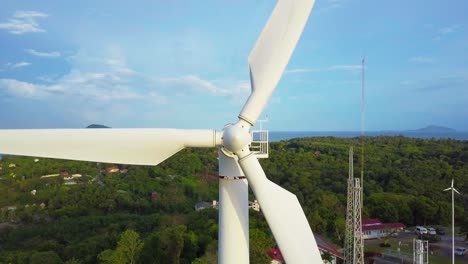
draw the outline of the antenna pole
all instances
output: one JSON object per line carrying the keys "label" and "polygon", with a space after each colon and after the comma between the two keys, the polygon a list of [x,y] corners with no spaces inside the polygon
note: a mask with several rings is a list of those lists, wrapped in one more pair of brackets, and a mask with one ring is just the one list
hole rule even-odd
{"label": "antenna pole", "polygon": [[361,177],[360,181],[361,187],[361,206],[363,206],[363,200],[364,194],[363,196],[364,170],[364,134],[365,126],[364,128],[365,120],[365,57],[363,57],[362,62],[362,70],[361,79],[362,77],[361,86]]}

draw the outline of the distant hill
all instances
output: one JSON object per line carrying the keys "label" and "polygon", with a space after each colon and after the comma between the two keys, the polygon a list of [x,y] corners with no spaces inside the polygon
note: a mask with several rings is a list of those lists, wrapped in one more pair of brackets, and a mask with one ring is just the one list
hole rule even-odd
{"label": "distant hill", "polygon": [[456,132],[456,130],[451,128],[439,126],[431,125],[426,127],[414,130],[407,130],[404,132],[417,132],[422,133],[420,132],[427,133],[443,133],[452,132]]}
{"label": "distant hill", "polygon": [[104,125],[98,124],[92,124],[86,127],[87,128],[111,128],[109,127]]}

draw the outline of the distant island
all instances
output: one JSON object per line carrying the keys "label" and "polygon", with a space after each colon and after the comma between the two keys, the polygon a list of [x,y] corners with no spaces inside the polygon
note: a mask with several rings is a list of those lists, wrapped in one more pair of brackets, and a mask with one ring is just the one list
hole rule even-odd
{"label": "distant island", "polygon": [[109,127],[104,125],[98,124],[92,124],[86,127],[87,128],[111,128]]}
{"label": "distant island", "polygon": [[[468,131],[458,131],[454,129],[446,127],[431,125],[423,128],[411,130],[397,130],[365,131],[364,135],[372,137],[381,136],[403,136],[415,138],[421,138],[425,139],[434,138],[438,139],[449,138],[460,140],[468,140]],[[361,136],[361,132],[357,131],[269,131],[269,141],[273,142],[295,138],[316,137],[336,137],[340,138],[357,137]]]}
{"label": "distant island", "polygon": [[423,128],[412,130],[407,130],[403,132],[410,132],[427,133],[449,133],[456,132],[456,130],[451,128],[440,126],[430,125],[428,126]]}

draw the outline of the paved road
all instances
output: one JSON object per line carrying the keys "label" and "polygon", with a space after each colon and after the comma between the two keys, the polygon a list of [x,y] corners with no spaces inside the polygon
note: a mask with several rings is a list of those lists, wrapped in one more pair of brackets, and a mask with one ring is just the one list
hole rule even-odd
{"label": "paved road", "polygon": [[[440,242],[436,243],[431,243],[430,246],[435,246],[436,250],[434,250],[433,255],[446,256],[449,264],[451,263],[452,245],[451,235],[443,235]],[[392,238],[392,243],[398,243],[400,240],[402,244],[402,250],[412,252],[413,240],[416,236],[412,233],[399,233],[396,237]],[[468,244],[463,243],[464,237],[460,236],[455,238],[455,247],[464,247],[468,249]],[[468,255],[463,257],[459,256],[455,256],[456,258],[456,264],[468,263]],[[380,263],[384,264],[391,263],[401,263],[390,259],[384,259],[378,258],[375,263]],[[382,240],[371,240],[364,243],[377,244],[382,243]],[[392,248],[392,250],[396,250],[396,248]],[[382,253],[386,250],[382,249]]]}
{"label": "paved road", "polygon": [[[448,257],[451,258],[452,254],[452,239],[450,235],[444,235],[446,236],[441,236],[442,240],[438,243],[433,243],[436,245],[440,247],[439,254],[439,255],[443,255]],[[464,241],[464,237],[455,237],[455,247],[463,247],[468,248],[468,244],[464,244],[463,239]],[[462,256],[455,256],[456,260],[456,262],[464,263],[468,263],[468,256],[460,257]]]}

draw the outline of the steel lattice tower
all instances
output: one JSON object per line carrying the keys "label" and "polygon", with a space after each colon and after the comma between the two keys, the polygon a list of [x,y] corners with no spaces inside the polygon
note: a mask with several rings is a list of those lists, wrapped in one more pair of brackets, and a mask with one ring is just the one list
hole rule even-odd
{"label": "steel lattice tower", "polygon": [[354,187],[353,164],[353,148],[351,147],[349,151],[349,173],[347,193],[347,205],[346,218],[345,237],[344,256],[345,260],[344,264],[350,264],[354,263],[354,248],[353,243],[354,245],[353,212],[353,191]]}
{"label": "steel lattice tower", "polygon": [[353,155],[353,149],[351,146],[349,153],[349,175],[348,182],[347,205],[346,219],[345,240],[345,246],[344,250],[345,264],[360,264],[364,263],[363,248],[362,223],[361,212],[362,207],[361,204],[361,187],[359,178],[354,178]]}
{"label": "steel lattice tower", "polygon": [[354,239],[354,248],[353,252],[354,258],[353,264],[364,264],[363,243],[362,227],[361,204],[361,193],[360,179],[355,177],[355,185],[353,191],[354,191],[353,195],[354,201],[353,215]]}

